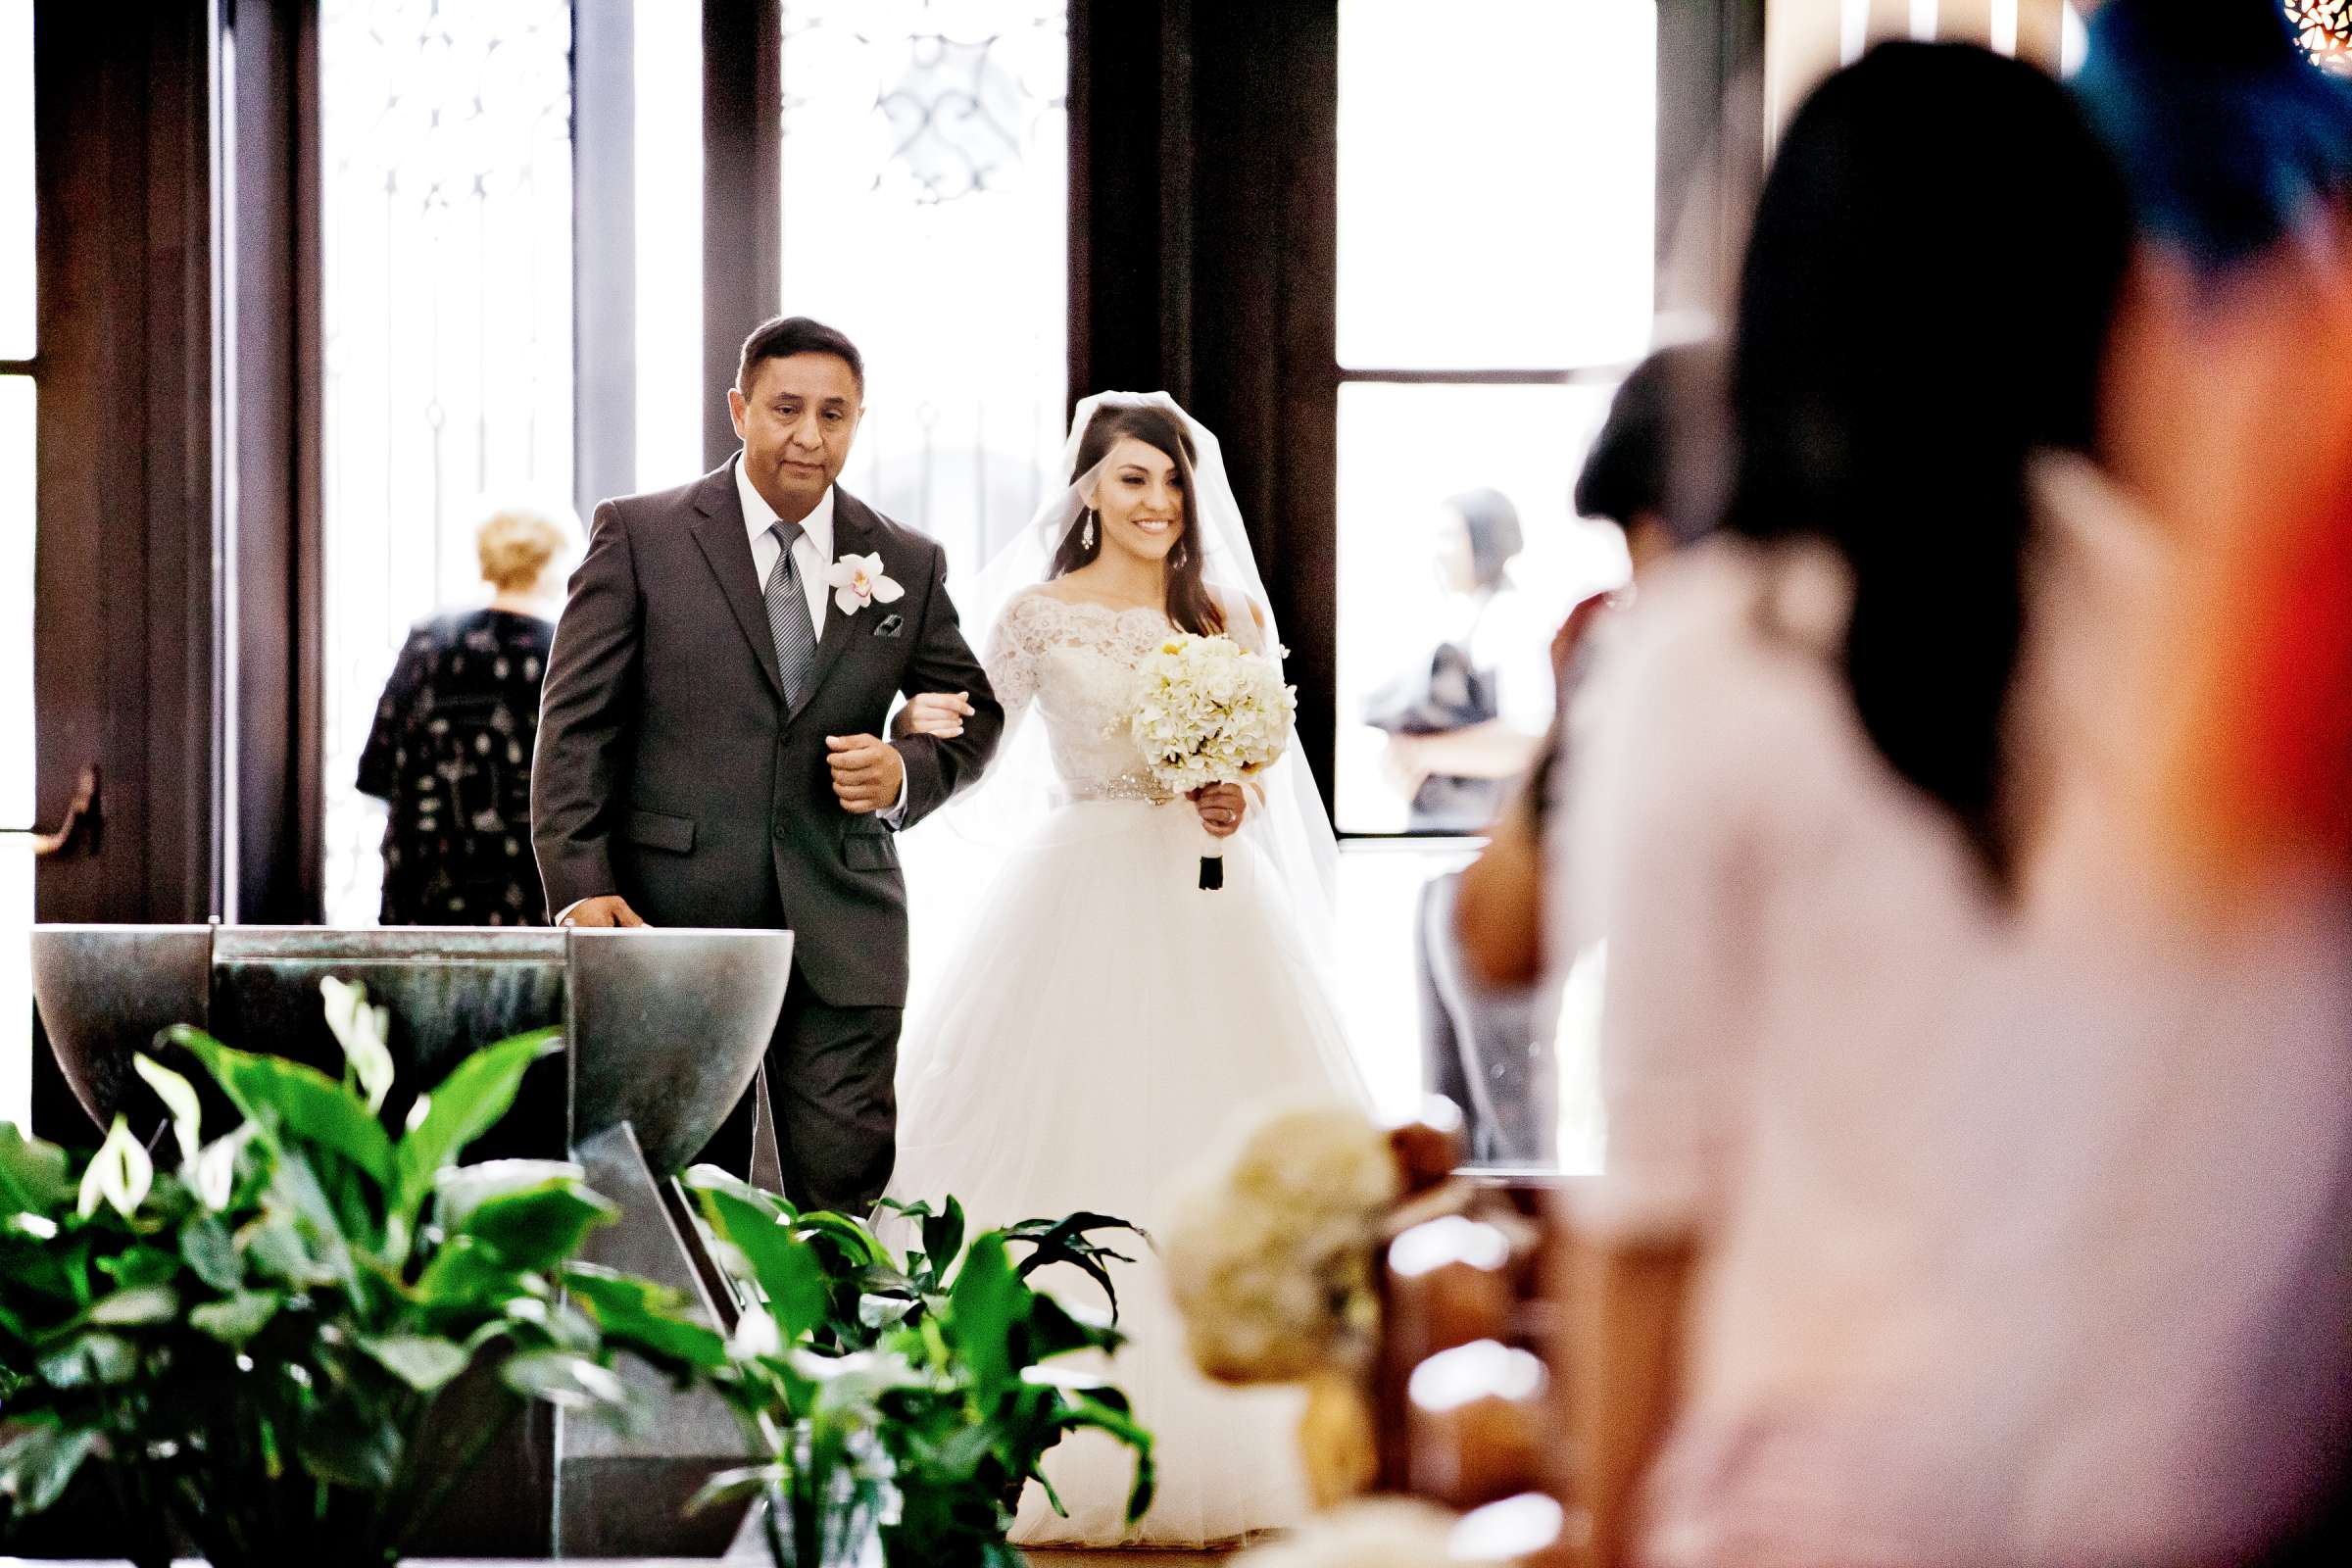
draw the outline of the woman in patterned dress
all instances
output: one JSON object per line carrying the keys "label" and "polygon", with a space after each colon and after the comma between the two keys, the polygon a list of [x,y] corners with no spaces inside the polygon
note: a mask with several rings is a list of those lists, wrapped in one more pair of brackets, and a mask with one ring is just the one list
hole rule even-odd
{"label": "woman in patterned dress", "polygon": [[359,767],[358,788],[387,805],[381,924],[486,925],[545,924],[548,916],[529,833],[529,788],[542,679],[554,632],[552,610],[572,533],[546,514],[509,509],[487,518],[477,533],[477,553],[494,597],[481,609],[437,614],[413,626],[381,699]]}

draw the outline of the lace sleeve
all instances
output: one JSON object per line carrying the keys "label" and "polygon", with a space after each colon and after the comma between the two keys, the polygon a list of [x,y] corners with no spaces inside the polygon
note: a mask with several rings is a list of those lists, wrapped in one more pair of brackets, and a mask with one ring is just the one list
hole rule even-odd
{"label": "lace sleeve", "polygon": [[992,689],[1004,710],[1007,731],[1024,715],[1038,689],[1040,660],[1046,635],[1044,607],[1040,596],[1030,593],[1010,602],[992,628],[983,662]]}

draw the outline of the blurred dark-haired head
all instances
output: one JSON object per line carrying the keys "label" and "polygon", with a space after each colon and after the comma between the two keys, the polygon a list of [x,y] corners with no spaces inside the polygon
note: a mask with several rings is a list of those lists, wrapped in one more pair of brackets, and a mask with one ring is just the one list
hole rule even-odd
{"label": "blurred dark-haired head", "polygon": [[2122,181],[2065,89],[2034,68],[1965,44],[1884,44],[1820,86],[1789,124],[1760,197],[1742,276],[1730,388],[1736,452],[1725,525],[1756,540],[1818,537],[1848,561],[1856,588],[1845,663],[1862,723],[1894,769],[1957,814],[1997,874],[2007,865],[1995,818],[2001,717],[2022,623],[2021,564],[2029,528],[2028,461],[2037,449],[2092,449],[2104,352],[2132,239]]}
{"label": "blurred dark-haired head", "polygon": [[1646,557],[1701,536],[1714,519],[1702,498],[1708,440],[1720,420],[1725,358],[1720,345],[1710,341],[1670,346],[1648,355],[1621,383],[1576,481],[1572,502],[1579,515],[1610,521],[1626,532],[1638,570]]}
{"label": "blurred dark-haired head", "polygon": [[2259,254],[2330,209],[2340,212],[2352,198],[2352,82],[2328,76],[2298,46],[2278,0],[2109,0],[2090,24],[2085,62],[2072,85],[2123,171],[2140,228],[2148,235],[2179,250],[2202,270],[2220,270]]}
{"label": "blurred dark-haired head", "polygon": [[1516,507],[1501,491],[1482,487],[1448,497],[1440,523],[1439,555],[1441,575],[1451,586],[1466,592],[1491,592],[1504,585],[1508,566],[1525,547],[1524,533]]}

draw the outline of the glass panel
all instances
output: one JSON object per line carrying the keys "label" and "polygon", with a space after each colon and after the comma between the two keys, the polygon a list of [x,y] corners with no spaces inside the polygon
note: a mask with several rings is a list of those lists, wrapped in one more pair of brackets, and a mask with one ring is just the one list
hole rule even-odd
{"label": "glass panel", "polygon": [[402,5],[327,0],[320,22],[324,222],[326,696],[326,912],[331,924],[372,924],[380,886],[380,811],[353,788],[357,759],[383,683],[409,625],[444,605],[484,600],[471,534],[493,498],[567,510],[572,476],[570,7],[564,0],[413,0]]}
{"label": "glass panel", "polygon": [[968,570],[1026,523],[1064,440],[1066,384],[1067,5],[1040,0],[943,0],[927,5],[876,5],[867,0],[788,0],[783,9],[783,309],[833,323],[857,341],[867,363],[867,411],[843,484],[882,511],[942,540],[956,570]]}
{"label": "glass panel", "polygon": [[[1348,833],[1477,831],[1502,786],[1438,783],[1424,790],[1403,787],[1441,745],[1460,752],[1460,738],[1427,735],[1435,727],[1466,728],[1479,713],[1499,722],[1481,735],[1509,752],[1505,729],[1519,732],[1526,753],[1550,720],[1553,698],[1547,644],[1566,612],[1578,599],[1622,580],[1627,568],[1622,539],[1612,527],[1572,518],[1568,499],[1584,454],[1606,412],[1612,386],[1465,386],[1348,383],[1341,387],[1339,425],[1338,698],[1337,826]],[[1500,539],[1481,491],[1492,491],[1515,514],[1524,547],[1488,588],[1477,587],[1485,541]],[[1478,691],[1436,671],[1441,644],[1467,649]],[[1391,742],[1391,729],[1415,732],[1402,743]]]}
{"label": "glass panel", "polygon": [[[24,738],[0,749],[0,825],[16,827],[34,823],[34,746],[32,630],[35,508],[34,471],[35,388],[29,377],[0,377],[0,735]],[[27,930],[33,918],[33,858],[24,836],[0,837],[0,1119],[28,1127],[31,1056],[31,1002]]]}
{"label": "glass panel", "polygon": [[1351,843],[1345,845],[1339,861],[1338,913],[1339,992],[1350,1046],[1380,1114],[1395,1117],[1411,1111],[1425,1092],[1421,1020],[1423,1002],[1417,936],[1422,890],[1432,877],[1463,868],[1472,857],[1466,850]]}
{"label": "glass panel", "polygon": [[637,488],[651,490],[682,483],[701,472],[704,410],[718,391],[705,388],[702,356],[702,154],[701,6],[692,0],[635,0],[635,220],[636,225]]}
{"label": "glass panel", "polygon": [[32,0],[0,0],[0,359],[29,359],[35,351],[35,223]]}
{"label": "glass panel", "polygon": [[1607,364],[1635,360],[1646,345],[1652,297],[1655,80],[1653,0],[1589,0],[1533,7],[1522,0],[1453,0],[1438,24],[1419,0],[1344,0],[1340,12],[1338,349],[1343,366],[1395,368],[1498,368]]}
{"label": "glass panel", "polygon": [[[1391,1117],[1409,1112],[1435,1082],[1426,1062],[1435,1050],[1452,1045],[1446,1036],[1432,1042],[1427,1022],[1434,1003],[1423,975],[1420,934],[1424,889],[1432,878],[1461,869],[1472,857],[1466,850],[1418,843],[1354,840],[1344,845],[1339,866],[1341,1002],[1351,1047],[1380,1113]],[[1581,959],[1562,989],[1554,1038],[1554,1061],[1559,1106],[1556,1140],[1557,1167],[1568,1173],[1597,1172],[1602,1149],[1596,1055],[1600,974],[1596,954]]]}

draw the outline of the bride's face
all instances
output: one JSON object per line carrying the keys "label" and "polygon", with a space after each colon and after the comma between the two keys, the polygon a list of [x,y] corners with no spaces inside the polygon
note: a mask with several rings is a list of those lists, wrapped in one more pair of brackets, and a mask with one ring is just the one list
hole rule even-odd
{"label": "bride's face", "polygon": [[1094,506],[1102,526],[1103,546],[1155,564],[1165,559],[1182,535],[1186,512],[1182,490],[1183,480],[1172,458],[1145,441],[1125,436],[1109,450],[1095,491]]}

